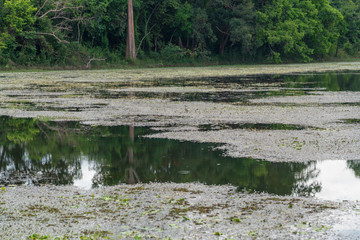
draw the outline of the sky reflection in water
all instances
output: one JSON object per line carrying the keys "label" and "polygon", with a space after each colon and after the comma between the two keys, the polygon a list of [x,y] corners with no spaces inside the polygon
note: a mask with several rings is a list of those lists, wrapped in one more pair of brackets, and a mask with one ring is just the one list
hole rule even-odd
{"label": "sky reflection in water", "polygon": [[[316,197],[323,199],[332,200],[360,200],[360,178],[356,176],[353,169],[349,168],[351,161],[335,160],[330,160],[326,161],[321,161],[317,163],[317,169],[319,170],[319,174],[317,178],[310,181],[317,181],[321,183],[321,192],[316,193]],[[354,164],[360,165],[360,161],[353,161]]]}

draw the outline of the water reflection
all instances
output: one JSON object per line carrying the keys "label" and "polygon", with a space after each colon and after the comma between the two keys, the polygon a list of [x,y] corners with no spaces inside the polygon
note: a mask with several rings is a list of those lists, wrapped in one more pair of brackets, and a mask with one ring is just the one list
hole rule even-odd
{"label": "water reflection", "polygon": [[[331,161],[330,171],[327,162],[285,163],[274,163],[249,159],[235,159],[221,156],[221,152],[212,150],[213,145],[158,139],[150,139],[138,137],[144,134],[149,133],[150,129],[129,127],[87,127],[75,122],[66,123],[46,122],[30,119],[15,119],[4,117],[0,117],[0,180],[0,184],[12,184],[13,174],[31,176],[38,175],[39,183],[44,182],[60,185],[71,184],[87,188],[105,185],[115,185],[120,183],[155,182],[200,182],[208,184],[232,184],[242,189],[286,195],[317,196],[328,198],[334,198],[325,191],[335,185],[327,178],[335,176],[344,176],[352,171],[352,177],[342,177],[336,180],[339,184],[352,186],[352,188],[360,186],[360,161]],[[345,165],[343,170],[339,169],[339,164]],[[338,194],[334,197],[344,198]],[[360,200],[360,196],[355,197]]]}
{"label": "water reflection", "polygon": [[353,170],[355,175],[355,176],[360,178],[360,160],[356,160],[352,161],[347,161],[347,167]]}
{"label": "water reflection", "polygon": [[[311,74],[269,75],[239,76],[219,77],[195,79],[166,79],[144,80],[140,80],[136,82],[132,82],[112,83],[102,83],[100,85],[106,88],[120,88],[118,89],[129,87],[145,88],[152,87],[194,87],[207,89],[207,87],[219,89],[240,89],[247,88],[245,89],[286,88],[308,88],[325,89],[329,91],[360,91],[360,73],[331,73]],[[151,94],[151,92],[144,92],[144,94]],[[165,95],[165,97],[171,97],[171,95]],[[99,84],[94,83],[97,88]],[[127,94],[132,94],[130,90]]]}
{"label": "water reflection", "polygon": [[[89,93],[101,98],[125,98],[129,97],[142,99],[147,98],[153,98],[170,99],[174,101],[196,101],[229,102],[233,103],[242,102],[246,102],[250,99],[266,97],[281,96],[295,96],[308,94],[312,91],[360,91],[360,74],[352,73],[324,73],[322,74],[281,75],[267,75],[239,77],[208,78],[202,79],[182,79],[168,80],[170,79],[140,81],[136,83],[120,83],[115,85],[112,83],[97,85],[94,93],[94,88],[89,89]],[[187,87],[192,88],[194,86],[199,89],[221,89],[221,91],[211,91],[207,92],[197,91],[191,92],[171,91],[172,87]],[[146,91],[150,87],[167,87],[166,91]],[[127,87],[136,87],[141,88],[134,91],[129,91]],[[119,89],[116,91],[110,91],[107,89],[115,89]],[[244,89],[247,91],[235,91]],[[144,91],[140,90],[143,87]],[[84,91],[84,88],[79,91]]]}
{"label": "water reflection", "polygon": [[[38,121],[31,119],[13,119],[2,117],[0,119],[0,152],[0,171],[4,172],[8,175],[14,176],[20,174],[41,174],[44,181],[50,181],[57,184],[72,184],[75,178],[82,178],[80,155],[82,150],[77,147],[77,141],[68,135],[67,125],[62,123],[49,125],[48,123]],[[16,176],[19,178],[22,176]]]}
{"label": "water reflection", "polygon": [[[321,182],[321,191],[315,195],[321,199],[339,200],[360,200],[360,190],[359,192],[360,181],[359,168],[355,168],[359,165],[359,161],[352,161],[334,160],[329,161],[323,161],[318,163],[317,167],[320,171],[316,181]],[[315,179],[311,179],[310,182],[315,180]]]}
{"label": "water reflection", "polygon": [[323,73],[325,74],[292,75],[284,76],[283,78],[286,87],[301,88],[322,88],[328,91],[360,91],[360,73]]}

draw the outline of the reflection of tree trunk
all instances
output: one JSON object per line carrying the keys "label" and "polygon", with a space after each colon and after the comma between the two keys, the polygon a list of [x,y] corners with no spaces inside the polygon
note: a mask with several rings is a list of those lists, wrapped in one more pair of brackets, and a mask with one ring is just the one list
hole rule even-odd
{"label": "reflection of tree trunk", "polygon": [[1,169],[2,168],[6,153],[6,150],[4,145],[2,151],[2,152],[0,160],[0,171]]}
{"label": "reflection of tree trunk", "polygon": [[134,142],[135,137],[134,130],[134,126],[130,126],[129,129],[129,135],[132,142],[133,144]]}
{"label": "reflection of tree trunk", "polygon": [[[133,170],[132,166],[134,165],[134,155],[133,148],[134,147],[130,146],[128,150],[129,156],[130,169],[129,172],[129,182],[130,184],[134,184],[135,182],[134,175],[132,170]],[[130,126],[129,129],[129,135],[131,140],[131,144],[132,146],[134,142],[134,126]]]}
{"label": "reflection of tree trunk", "polygon": [[22,165],[24,165],[24,171],[26,171],[26,168],[24,163],[22,162],[23,152],[19,144],[16,144],[12,155],[15,169],[16,171],[20,171],[21,170],[20,167]]}
{"label": "reflection of tree trunk", "polygon": [[135,182],[140,182],[140,180],[136,171],[134,167],[135,162],[134,153],[133,147],[134,143],[135,136],[134,131],[134,126],[130,126],[129,129],[129,134],[131,141],[131,145],[128,149],[128,156],[130,168],[129,169],[129,179],[128,183],[133,184],[137,183]]}

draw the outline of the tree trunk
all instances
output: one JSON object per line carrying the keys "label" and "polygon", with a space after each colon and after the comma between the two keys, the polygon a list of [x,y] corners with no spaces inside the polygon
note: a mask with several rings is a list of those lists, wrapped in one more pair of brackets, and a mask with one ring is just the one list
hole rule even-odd
{"label": "tree trunk", "polygon": [[223,34],[222,32],[221,37],[219,49],[219,55],[223,55],[224,53],[225,47],[227,44],[229,37],[229,35],[227,34]]}
{"label": "tree trunk", "polygon": [[127,40],[126,53],[126,57],[130,59],[136,59],[136,51],[135,40],[134,25],[133,6],[133,0],[128,0],[128,25]]}
{"label": "tree trunk", "polygon": [[184,49],[184,45],[183,45],[181,37],[179,37],[179,45],[181,49]]}
{"label": "tree trunk", "polygon": [[154,51],[157,52],[157,38],[155,35],[154,40]]}
{"label": "tree trunk", "polygon": [[193,33],[192,37],[192,41],[191,48],[192,53],[194,53],[195,49],[195,37]]}
{"label": "tree trunk", "polygon": [[339,38],[337,41],[336,50],[335,57],[338,57],[339,43]]}

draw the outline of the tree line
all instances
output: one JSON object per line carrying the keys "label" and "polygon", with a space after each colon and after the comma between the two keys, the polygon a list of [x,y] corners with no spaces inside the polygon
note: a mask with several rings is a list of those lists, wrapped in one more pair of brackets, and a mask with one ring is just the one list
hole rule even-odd
{"label": "tree line", "polygon": [[0,67],[21,66],[87,66],[105,64],[127,64],[129,59],[135,58],[148,63],[164,64],[193,63],[198,61],[229,62],[307,62],[325,60],[334,57],[358,57],[360,50],[360,0],[0,0]]}

